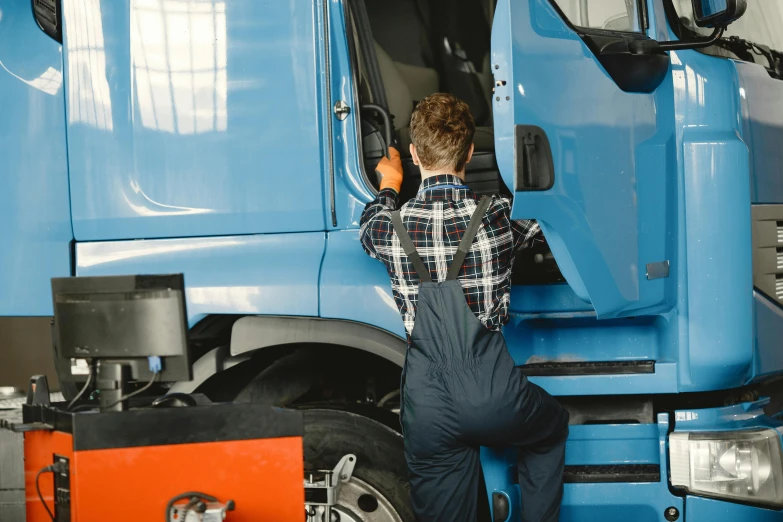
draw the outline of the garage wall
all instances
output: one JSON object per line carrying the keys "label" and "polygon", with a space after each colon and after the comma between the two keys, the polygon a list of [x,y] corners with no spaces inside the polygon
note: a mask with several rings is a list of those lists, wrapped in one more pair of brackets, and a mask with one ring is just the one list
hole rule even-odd
{"label": "garage wall", "polygon": [[26,317],[24,318],[0,318],[0,386],[17,386],[26,391],[29,377],[34,374],[47,374],[51,391],[59,389],[52,355],[50,317]]}

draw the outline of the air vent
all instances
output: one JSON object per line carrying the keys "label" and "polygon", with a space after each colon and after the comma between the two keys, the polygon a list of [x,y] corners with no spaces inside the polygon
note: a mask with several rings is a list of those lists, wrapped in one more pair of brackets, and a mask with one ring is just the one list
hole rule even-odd
{"label": "air vent", "polygon": [[753,282],[756,290],[765,295],[771,300],[783,304],[783,205],[752,205],[753,274]]}

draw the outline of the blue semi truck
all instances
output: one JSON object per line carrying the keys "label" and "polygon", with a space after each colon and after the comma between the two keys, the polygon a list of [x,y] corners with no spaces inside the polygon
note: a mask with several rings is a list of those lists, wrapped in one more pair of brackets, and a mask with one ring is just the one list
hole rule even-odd
{"label": "blue semi truck", "polygon": [[[726,31],[701,27],[697,19],[722,2],[669,0],[1,0],[0,19],[0,316],[51,316],[50,277],[184,272],[196,378],[173,386],[177,391],[204,393],[214,400],[262,401],[306,410],[305,460],[308,467],[331,469],[348,452],[359,460],[334,509],[342,521],[411,521],[398,413],[400,369],[405,355],[405,335],[383,266],[363,253],[357,232],[360,214],[379,186],[373,167],[391,141],[407,152],[409,118],[416,101],[435,91],[449,91],[468,101],[477,121],[476,150],[466,180],[477,192],[513,195],[513,218],[536,218],[548,243],[517,258],[506,335],[512,356],[534,381],[559,398],[571,414],[562,520],[708,521],[713,520],[783,521],[780,379],[783,362],[783,1],[755,0]],[[482,448],[483,480],[491,521],[519,520],[513,454],[505,448]],[[409,157],[403,157],[406,176],[401,197],[410,198],[420,181]],[[74,393],[69,361],[54,353],[66,397]]]}

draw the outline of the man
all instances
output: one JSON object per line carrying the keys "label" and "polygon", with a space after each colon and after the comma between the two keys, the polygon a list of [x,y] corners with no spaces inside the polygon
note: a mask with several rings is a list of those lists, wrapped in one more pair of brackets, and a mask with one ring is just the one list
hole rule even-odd
{"label": "man", "polygon": [[530,382],[512,362],[500,329],[507,322],[511,272],[515,250],[530,246],[541,234],[534,221],[511,221],[509,199],[479,197],[463,184],[465,167],[472,157],[475,126],[467,104],[448,94],[435,94],[418,103],[410,124],[412,159],[421,170],[422,184],[416,197],[395,211],[403,173],[398,151],[390,147],[390,159],[383,158],[376,169],[382,176],[381,189],[376,199],[367,205],[361,220],[361,240],[367,254],[384,262],[392,282],[393,293],[407,331],[409,343],[402,380],[401,416],[415,515],[420,522],[472,522],[476,519],[480,446],[518,447],[524,521],[534,522],[557,521],[561,504],[565,441],[568,433],[568,414],[548,393]]}

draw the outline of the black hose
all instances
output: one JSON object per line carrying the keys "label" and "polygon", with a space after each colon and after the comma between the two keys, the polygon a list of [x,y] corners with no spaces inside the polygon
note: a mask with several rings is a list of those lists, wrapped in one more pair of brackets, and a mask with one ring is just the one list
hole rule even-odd
{"label": "black hose", "polygon": [[40,489],[40,485],[39,481],[40,477],[43,473],[49,472],[53,472],[54,470],[53,466],[47,466],[38,471],[35,481],[36,490],[38,497],[40,501],[43,505],[52,522],[56,521],[54,515],[48,506],[44,499]]}
{"label": "black hose", "polygon": [[[170,516],[171,510],[176,502],[186,499],[190,499],[184,511],[186,513],[196,505],[199,501],[204,500],[211,502],[218,502],[217,498],[207,494],[195,491],[187,492],[177,495],[169,500],[166,506],[165,517],[165,522],[172,522]],[[184,517],[180,517],[178,520],[185,521]]]}
{"label": "black hose", "polygon": [[130,398],[142,393],[148,389],[152,386],[159,375],[159,372],[154,372],[152,378],[147,384],[133,392],[127,394],[120,397],[118,400],[103,408],[102,409],[108,410],[117,405]]}
{"label": "black hose", "polygon": [[83,387],[73,399],[69,403],[66,408],[66,411],[70,411],[73,406],[82,396],[88,388],[91,383],[94,371],[91,364],[89,368],[88,378]]}

